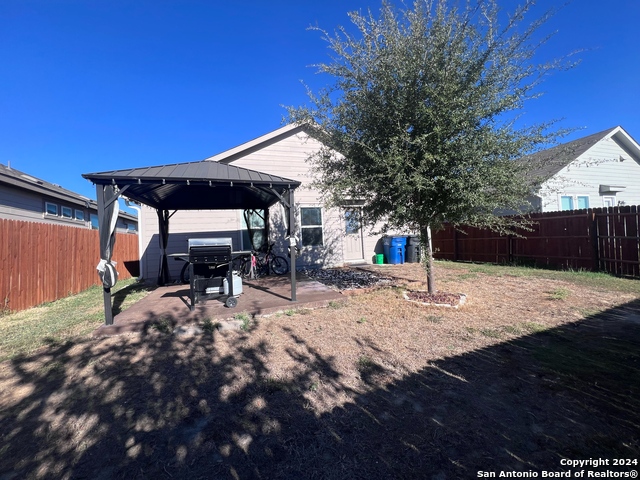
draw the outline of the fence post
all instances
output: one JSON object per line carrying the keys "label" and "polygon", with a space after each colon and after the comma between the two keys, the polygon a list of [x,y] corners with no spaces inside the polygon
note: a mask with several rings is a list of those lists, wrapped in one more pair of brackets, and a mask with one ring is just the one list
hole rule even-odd
{"label": "fence post", "polygon": [[458,261],[458,233],[456,228],[452,227],[453,231],[453,257],[454,261]]}
{"label": "fence post", "polygon": [[590,209],[587,212],[587,216],[591,215],[590,228],[592,247],[592,271],[597,272],[600,270],[599,257],[599,249],[598,228],[597,215],[594,210]]}

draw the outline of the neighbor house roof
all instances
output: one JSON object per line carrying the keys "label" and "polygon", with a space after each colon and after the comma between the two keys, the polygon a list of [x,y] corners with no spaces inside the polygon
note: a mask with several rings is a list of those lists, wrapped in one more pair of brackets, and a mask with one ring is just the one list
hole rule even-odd
{"label": "neighbor house roof", "polygon": [[539,182],[543,182],[549,179],[558,173],[565,167],[589,150],[589,149],[602,140],[613,137],[619,142],[638,159],[640,159],[640,147],[635,141],[620,125],[564,144],[523,157],[520,161],[526,163],[531,169],[529,172],[530,177],[535,179]]}
{"label": "neighbor house roof", "polygon": [[[0,164],[0,185],[2,184],[28,191],[75,205],[81,206],[86,208],[97,209],[97,205],[96,201],[55,184],[28,174],[7,165]],[[138,217],[126,212],[120,212],[120,216],[129,220],[133,220],[138,221]]]}
{"label": "neighbor house roof", "polygon": [[[0,164],[0,184],[4,184],[17,188],[30,191],[41,195],[49,197],[75,205],[82,206],[86,208],[97,209],[97,205],[96,201],[72,191],[64,188],[57,184],[51,183],[23,172],[12,167]],[[138,221],[136,216],[122,211],[119,216],[132,220]]]}

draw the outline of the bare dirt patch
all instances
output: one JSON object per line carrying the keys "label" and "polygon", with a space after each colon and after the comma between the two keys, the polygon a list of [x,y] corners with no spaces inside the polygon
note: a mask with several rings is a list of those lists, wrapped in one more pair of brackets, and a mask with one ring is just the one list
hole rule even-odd
{"label": "bare dirt patch", "polygon": [[476,471],[565,471],[560,458],[638,458],[640,429],[640,302],[632,295],[578,286],[567,282],[530,277],[491,276],[462,269],[437,268],[437,282],[443,291],[467,293],[467,303],[458,310],[419,305],[403,300],[404,289],[424,289],[424,274],[419,265],[370,268],[394,279],[394,286],[344,298],[325,309],[292,311],[276,316],[251,320],[245,330],[176,336],[153,329],[141,334],[55,345],[35,354],[0,363],[0,478],[265,478],[371,478],[476,478]]}

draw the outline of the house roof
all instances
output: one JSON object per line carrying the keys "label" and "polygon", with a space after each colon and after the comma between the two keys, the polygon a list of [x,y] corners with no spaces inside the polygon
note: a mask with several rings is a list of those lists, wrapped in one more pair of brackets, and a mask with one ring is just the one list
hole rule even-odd
{"label": "house roof", "polygon": [[[30,191],[48,197],[86,208],[97,209],[97,205],[96,201],[55,184],[33,176],[9,166],[0,164],[0,184],[9,185],[13,187]],[[120,212],[120,216],[132,220],[138,221],[137,216],[124,212]]]}
{"label": "house roof", "polygon": [[277,176],[213,161],[200,161],[84,174],[82,176],[96,184],[116,184],[124,196],[158,209],[170,210],[199,209],[236,209],[267,208],[280,200],[286,190],[298,188],[300,182]]}
{"label": "house roof", "polygon": [[589,149],[602,140],[614,137],[626,149],[640,161],[640,147],[635,141],[620,125],[561,145],[526,156],[519,160],[527,164],[532,168],[528,174],[539,182],[543,182],[555,175],[561,170],[589,150]]}

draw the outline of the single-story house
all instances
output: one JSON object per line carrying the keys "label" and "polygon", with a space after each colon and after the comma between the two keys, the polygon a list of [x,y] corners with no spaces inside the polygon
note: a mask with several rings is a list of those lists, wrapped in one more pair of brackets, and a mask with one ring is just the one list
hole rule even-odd
{"label": "single-story house", "polygon": [[[307,159],[321,148],[319,141],[314,138],[311,130],[302,125],[287,125],[250,141],[201,161],[216,162],[290,179],[302,183],[296,190],[295,207],[299,252],[296,266],[337,266],[352,263],[373,263],[375,253],[382,253],[381,236],[361,227],[357,213],[358,205],[347,206],[343,209],[330,209],[323,206],[319,192],[312,187],[313,176]],[[188,238],[229,237],[233,240],[233,250],[248,250],[265,242],[265,221],[269,222],[269,230],[273,232],[283,231],[286,223],[284,208],[277,204],[268,211],[218,210],[178,210],[172,214],[167,250],[168,254],[187,252]],[[161,257],[156,209],[142,205],[140,219],[140,230],[142,250],[142,277],[153,280],[157,278]],[[273,250],[280,255],[287,256],[287,247],[284,237],[275,235],[269,240],[277,242]],[[179,277],[181,262],[169,261],[169,270],[172,280]]]}
{"label": "single-story house", "polygon": [[[96,201],[54,184],[18,170],[8,165],[0,164],[0,218],[7,219],[58,224],[83,228],[98,229],[97,205]],[[134,215],[120,211],[115,230],[119,233],[138,233],[138,218]]]}
{"label": "single-story house", "polygon": [[617,126],[525,157],[521,161],[528,163],[533,169],[530,174],[535,184],[535,193],[529,199],[534,211],[541,212],[569,210],[626,205],[640,205],[640,146],[621,126]]}

